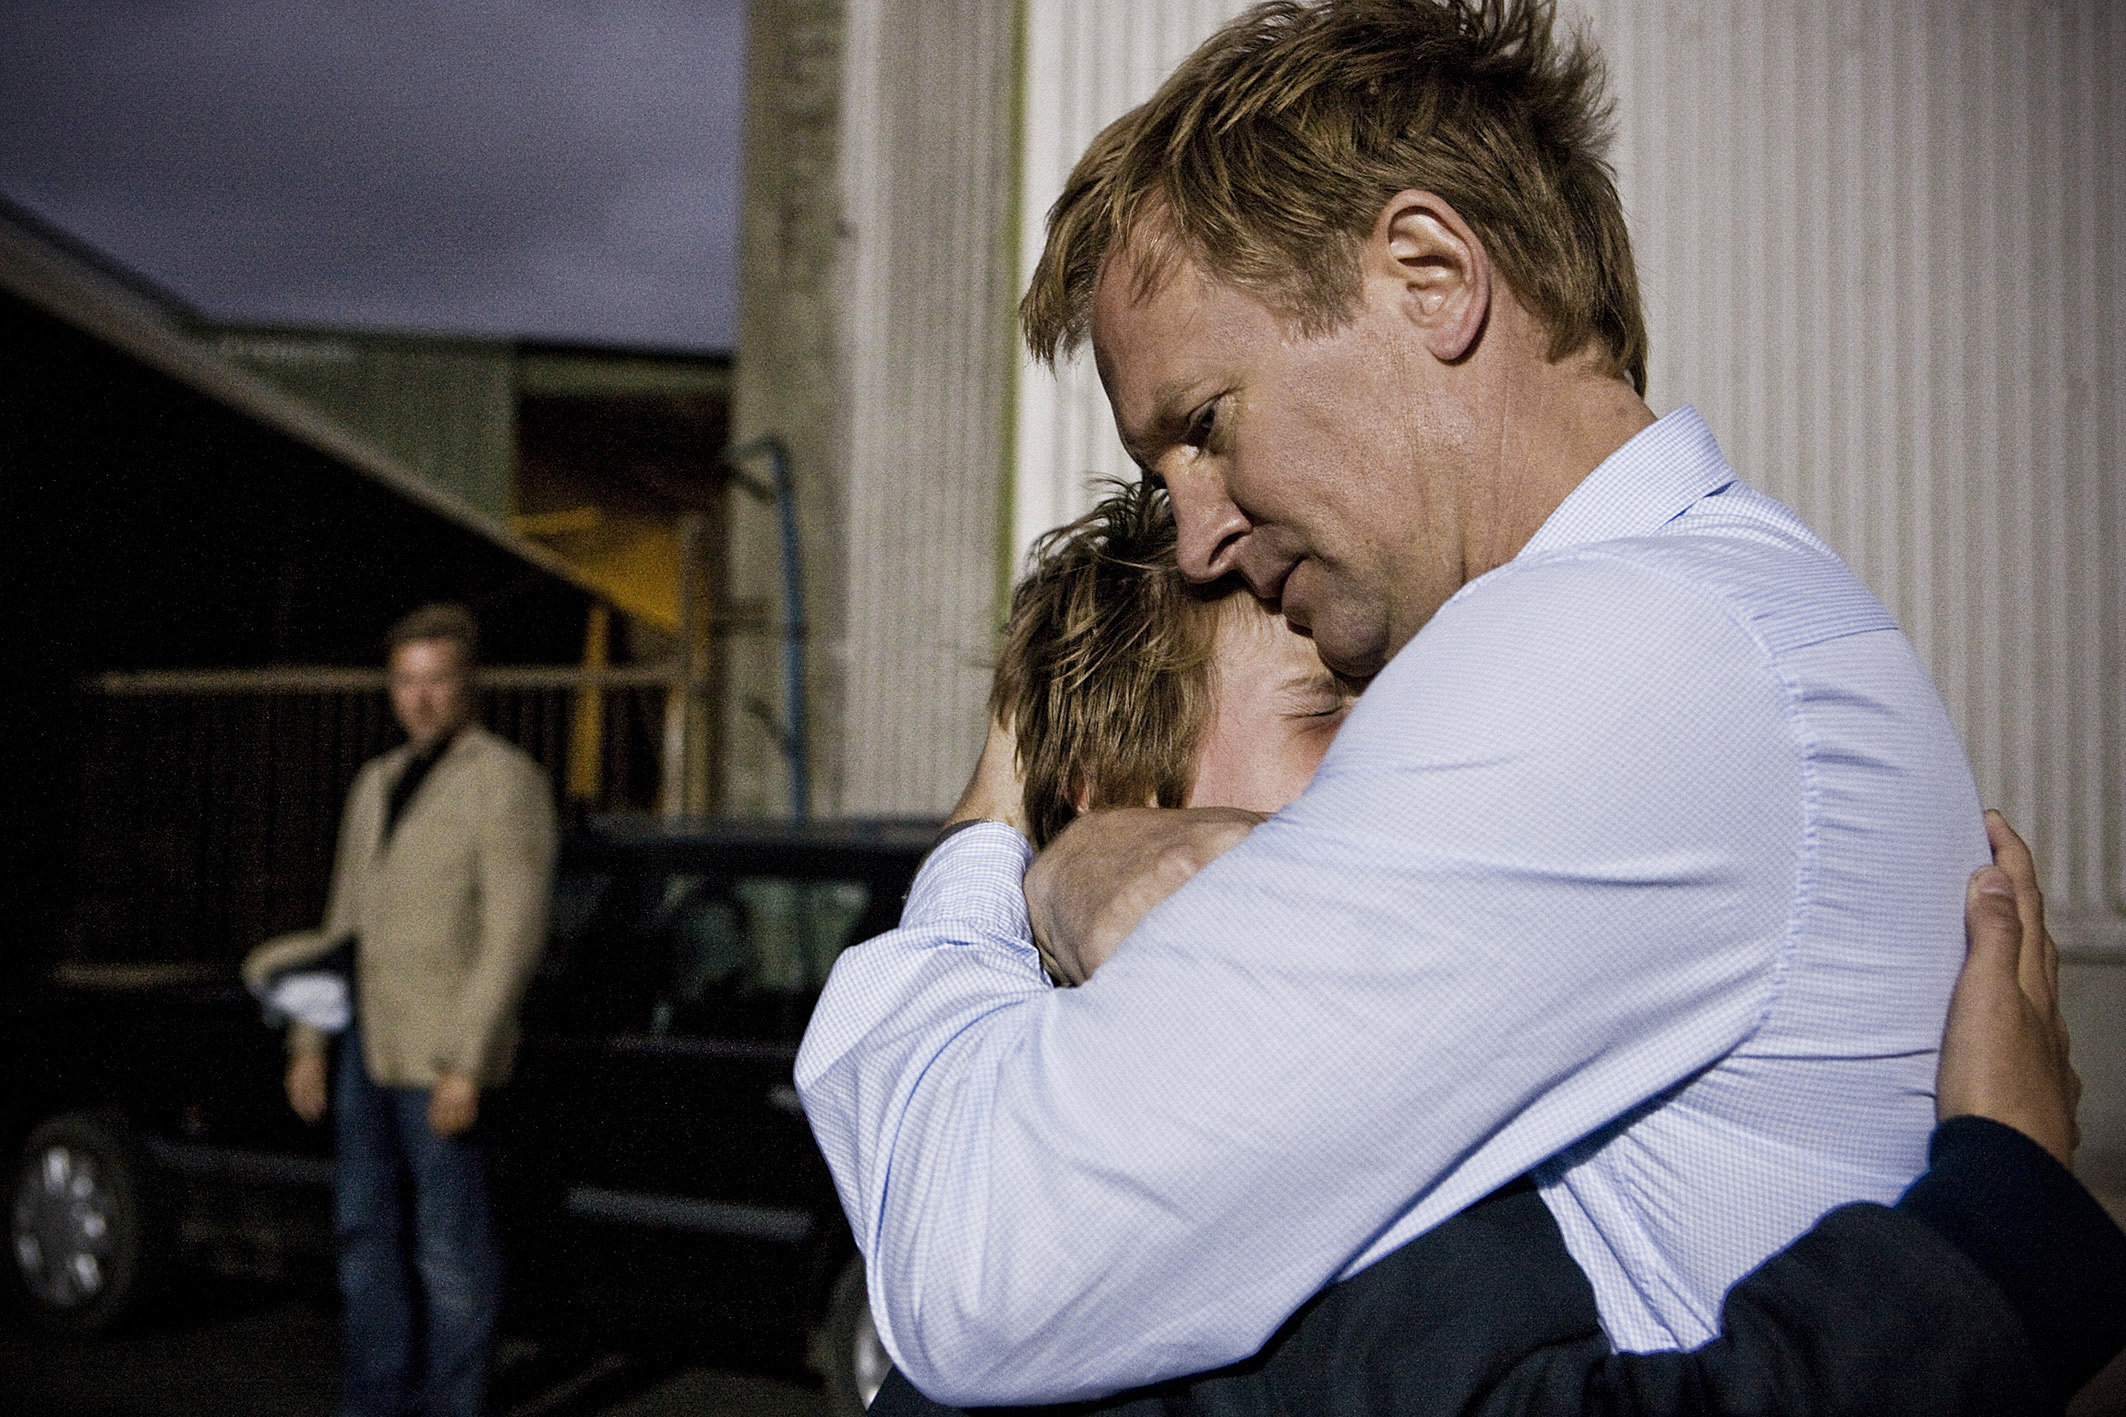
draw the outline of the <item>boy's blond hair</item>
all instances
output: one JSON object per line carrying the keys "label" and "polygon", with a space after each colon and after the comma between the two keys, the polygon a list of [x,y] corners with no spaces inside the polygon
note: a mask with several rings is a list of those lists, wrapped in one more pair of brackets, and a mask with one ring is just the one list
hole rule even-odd
{"label": "boy's blond hair", "polygon": [[1043,846],[1083,809],[1116,806],[1183,806],[1192,785],[1198,747],[1209,711],[1210,661],[1222,602],[1239,588],[1237,581],[1192,587],[1177,568],[1175,527],[1165,493],[1147,484],[1117,484],[1093,511],[1035,543],[1033,567],[1015,589],[991,699],[992,714],[1014,727],[1034,841]]}

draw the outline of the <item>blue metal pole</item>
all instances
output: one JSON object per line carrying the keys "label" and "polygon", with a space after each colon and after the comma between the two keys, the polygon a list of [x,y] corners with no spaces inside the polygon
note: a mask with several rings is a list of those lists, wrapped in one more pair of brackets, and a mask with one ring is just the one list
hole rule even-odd
{"label": "blue metal pole", "polygon": [[789,777],[792,818],[801,822],[809,818],[809,746],[806,683],[806,641],[808,628],[804,618],[802,574],[792,468],[788,450],[779,437],[770,433],[726,450],[723,460],[736,471],[736,465],[764,452],[771,460],[771,482],[767,490],[742,475],[733,479],[758,497],[764,490],[777,506],[781,546],[785,696],[784,750]]}

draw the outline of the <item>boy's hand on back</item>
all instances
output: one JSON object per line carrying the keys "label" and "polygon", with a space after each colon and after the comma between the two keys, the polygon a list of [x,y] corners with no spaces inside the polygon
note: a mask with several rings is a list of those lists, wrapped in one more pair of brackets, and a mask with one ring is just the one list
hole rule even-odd
{"label": "boy's hand on back", "polygon": [[1086,812],[1059,834],[1028,870],[1024,884],[1036,943],[1054,974],[1065,984],[1081,984],[1104,963],[1147,913],[1219,856],[1239,843],[1266,816],[1233,808],[1213,807],[1184,809],[1128,808]]}
{"label": "boy's hand on back", "polygon": [[2075,1116],[2082,1085],[2071,1064],[2067,1030],[2058,1005],[2058,951],[2046,930],[2034,863],[2028,849],[1997,811],[1985,814],[1996,863],[1973,874],[1966,897],[1967,959],[1952,996],[1937,1080],[1937,1115],[1942,1121],[1960,1115],[1981,1115],[2020,1130],[2069,1167],[2080,1136]]}

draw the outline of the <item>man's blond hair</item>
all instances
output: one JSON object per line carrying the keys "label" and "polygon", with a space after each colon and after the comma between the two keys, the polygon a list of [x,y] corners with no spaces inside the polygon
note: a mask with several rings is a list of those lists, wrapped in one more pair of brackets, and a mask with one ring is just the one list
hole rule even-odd
{"label": "man's blond hair", "polygon": [[1046,246],[1019,311],[1026,340],[1035,356],[1050,363],[1085,339],[1103,262],[1126,244],[1138,262],[1137,295],[1149,293],[1180,258],[1196,262],[1206,274],[1255,294],[1310,336],[1334,331],[1351,315],[1359,288],[1358,251],[1391,196],[1415,188],[1443,197],[1478,235],[1504,282],[1549,331],[1553,361],[1594,347],[1643,394],[1648,346],[1633,257],[1606,152],[1610,114],[1599,56],[1580,31],[1557,35],[1554,0],[1269,0],[1227,24],[1193,53],[1149,101],[1101,132],[1081,159],[1049,216]]}
{"label": "man's blond hair", "polygon": [[1033,839],[1044,846],[1085,807],[1184,805],[1193,782],[1197,750],[1209,714],[1210,666],[1221,602],[1237,590],[1237,581],[1192,587],[1177,568],[1175,524],[1164,493],[1150,484],[1117,484],[1092,512],[1038,540],[1033,566],[1015,589],[991,699],[991,713],[1014,728]]}

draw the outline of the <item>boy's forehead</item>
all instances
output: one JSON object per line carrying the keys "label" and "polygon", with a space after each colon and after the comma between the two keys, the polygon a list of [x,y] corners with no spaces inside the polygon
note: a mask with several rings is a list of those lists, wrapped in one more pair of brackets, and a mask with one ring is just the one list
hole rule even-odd
{"label": "boy's forehead", "polygon": [[1292,629],[1280,611],[1261,600],[1242,585],[1216,602],[1214,656],[1221,659],[1241,657],[1299,668],[1303,667],[1327,675],[1330,671],[1322,664],[1311,639]]}

